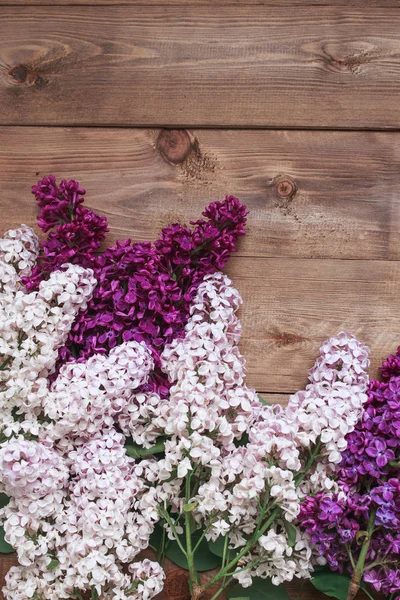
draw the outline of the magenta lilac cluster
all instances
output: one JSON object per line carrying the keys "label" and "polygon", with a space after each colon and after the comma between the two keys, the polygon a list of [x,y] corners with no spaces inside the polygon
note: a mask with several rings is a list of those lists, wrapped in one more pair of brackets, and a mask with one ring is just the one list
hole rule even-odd
{"label": "magenta lilac cluster", "polygon": [[66,345],[60,352],[61,361],[75,360],[83,361],[95,353],[106,353],[120,343],[132,340],[143,341],[151,348],[155,363],[155,369],[147,386],[165,396],[168,391],[168,382],[159,369],[159,357],[165,345],[182,335],[189,313],[192,300],[205,275],[211,274],[223,268],[231,253],[235,251],[238,238],[244,234],[247,210],[236,197],[227,197],[224,201],[211,203],[203,213],[203,218],[191,223],[192,228],[176,224],[164,228],[155,243],[132,243],[130,239],[119,241],[102,254],[96,254],[107,230],[107,220],[82,206],[84,192],[76,181],[64,182],[57,186],[54,177],[49,176],[32,188],[41,209],[38,222],[43,231],[54,229],[42,246],[42,263],[26,283],[29,289],[36,287],[42,277],[65,262],[74,262],[93,269],[98,283],[88,308],[79,315],[71,331]]}
{"label": "magenta lilac cluster", "polygon": [[85,190],[81,188],[77,181],[62,181],[58,186],[54,176],[50,175],[38,182],[38,184],[32,187],[32,191],[40,208],[40,212],[38,216],[38,224],[45,233],[50,232],[46,240],[42,242],[38,261],[31,274],[24,282],[28,290],[36,289],[42,279],[46,279],[51,272],[59,269],[62,264],[67,263],[78,264],[85,267],[93,267],[98,250],[108,230],[106,217],[98,215],[91,210],[83,206]]}
{"label": "magenta lilac cluster", "polygon": [[387,357],[387,359],[383,362],[381,370],[381,375],[383,380],[391,379],[389,378],[393,377],[400,376],[400,346],[399,346],[396,354],[393,354]]}
{"label": "magenta lilac cluster", "polygon": [[314,497],[307,497],[302,506],[300,518],[303,526],[309,534],[319,553],[325,557],[331,569],[354,574],[357,570],[363,581],[369,583],[378,591],[400,600],[400,397],[399,354],[388,358],[383,364],[384,381],[371,380],[365,411],[354,431],[347,436],[347,448],[343,454],[338,474],[339,492],[331,496],[320,494]]}

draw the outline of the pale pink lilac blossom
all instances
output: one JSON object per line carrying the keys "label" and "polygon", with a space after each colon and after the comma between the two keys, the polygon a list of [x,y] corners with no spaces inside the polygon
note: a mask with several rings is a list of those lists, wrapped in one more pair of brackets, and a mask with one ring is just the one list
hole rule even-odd
{"label": "pale pink lilac blossom", "polygon": [[1,365],[0,378],[1,382],[0,401],[3,423],[10,424],[10,411],[17,407],[19,414],[34,414],[47,383],[46,378],[54,368],[59,348],[63,345],[78,311],[85,308],[94,288],[95,282],[91,271],[76,265],[65,265],[61,271],[54,272],[48,281],[42,283],[37,292],[27,293],[21,283],[21,276],[28,273],[33,266],[37,250],[37,239],[32,230],[24,226],[20,230],[10,231],[0,242],[0,273],[7,271],[8,276],[0,294],[0,359]]}
{"label": "pale pink lilac blossom", "polygon": [[114,348],[108,356],[94,355],[85,363],[66,365],[51,385],[47,377],[53,372],[60,346],[64,343],[79,310],[84,309],[96,283],[91,270],[75,265],[65,265],[40,284],[38,292],[27,293],[21,279],[34,267],[38,246],[36,237],[28,227],[7,233],[0,243],[0,272],[3,276],[0,294],[1,366],[2,388],[0,392],[2,427],[0,447],[0,490],[9,496],[9,502],[0,512],[6,539],[17,550],[20,566],[12,568],[7,577],[4,593],[8,600],[39,598],[43,600],[68,599],[76,592],[95,589],[102,598],[125,598],[150,599],[161,590],[164,575],[160,565],[147,560],[133,563],[129,575],[124,572],[124,564],[131,563],[141,549],[147,546],[151,528],[143,542],[136,540],[131,515],[135,515],[135,524],[141,521],[132,510],[143,484],[134,471],[134,460],[128,457],[124,448],[125,436],[113,428],[117,417],[130,401],[131,393],[145,383],[154,362],[144,343],[131,341]]}
{"label": "pale pink lilac blossom", "polygon": [[[366,398],[368,350],[353,337],[342,333],[323,344],[306,389],[290,397],[288,408],[263,406],[255,391],[245,385],[245,362],[238,348],[241,331],[237,313],[242,298],[222,273],[206,276],[197,290],[183,336],[167,345],[161,355],[161,367],[170,382],[169,399],[143,389],[153,365],[153,358],[144,343],[129,340],[104,355],[94,355],[85,362],[64,365],[51,386],[45,378],[53,371],[60,340],[65,339],[77,310],[89,299],[94,283],[91,273],[74,265],[53,273],[37,292],[25,294],[17,275],[8,279],[16,289],[2,293],[4,344],[14,351],[5,381],[5,441],[1,446],[2,486],[12,499],[2,513],[6,534],[18,551],[21,567],[11,569],[5,590],[7,600],[38,597],[42,600],[68,599],[77,592],[93,589],[102,598],[116,600],[149,600],[161,590],[164,573],[159,565],[150,561],[132,562],[147,547],[156,525],[161,521],[170,539],[183,532],[181,517],[189,505],[192,519],[210,541],[227,536],[229,547],[243,553],[240,563],[233,566],[233,577],[245,587],[251,585],[253,577],[271,577],[274,584],[310,576],[313,569],[309,539],[296,525],[303,494],[331,489],[333,466],[361,412]],[[126,455],[125,436],[146,448],[163,439],[165,453],[137,461]],[[22,406],[20,422],[14,425],[11,420],[14,406]],[[32,268],[34,261],[24,254],[24,260],[12,259],[24,268]],[[296,533],[294,543],[289,543],[288,526]],[[22,346],[28,339],[33,348]]]}
{"label": "pale pink lilac blossom", "polygon": [[[349,334],[341,334],[322,345],[320,356],[310,374],[310,382],[306,390],[291,396],[288,408],[262,406],[255,392],[246,387],[244,360],[239,351],[240,325],[236,313],[241,301],[239,294],[223,274],[207,276],[198,290],[185,331],[185,337],[174,341],[166,347],[161,357],[162,368],[168,375],[171,384],[169,401],[141,395],[119,416],[123,431],[148,448],[159,436],[169,436],[165,446],[165,458],[143,460],[138,467],[140,476],[154,485],[141,495],[140,503],[145,501],[152,521],[157,520],[157,513],[167,521],[164,526],[172,539],[178,531],[174,522],[182,512],[184,504],[193,504],[191,514],[198,526],[207,528],[206,539],[213,540],[228,534],[230,548],[242,550],[256,530],[260,512],[260,503],[267,502],[280,509],[278,519],[244,558],[253,565],[236,576],[242,585],[250,585],[253,576],[271,577],[276,584],[298,577],[309,577],[313,569],[310,545],[296,524],[302,497],[311,489],[329,489],[333,486],[331,461],[337,463],[337,452],[343,447],[345,435],[353,429],[366,398],[368,349]],[[190,499],[183,493],[185,478],[192,475],[199,483],[196,493]],[[284,521],[290,522],[296,529],[296,545],[289,547]],[[274,533],[285,543],[278,545],[265,544]],[[317,450],[314,462],[307,468],[308,451]]]}

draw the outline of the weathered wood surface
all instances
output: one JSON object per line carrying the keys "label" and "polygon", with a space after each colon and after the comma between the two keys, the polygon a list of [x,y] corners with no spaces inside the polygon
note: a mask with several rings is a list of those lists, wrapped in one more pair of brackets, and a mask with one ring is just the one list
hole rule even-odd
{"label": "weathered wood surface", "polygon": [[354,6],[287,6],[277,5],[216,5],[211,11],[208,5],[66,6],[4,6],[0,8],[0,123],[9,124],[189,126],[243,127],[400,128],[400,13],[398,8]]}
{"label": "weathered wood surface", "polygon": [[[76,178],[87,190],[86,203],[107,215],[111,229],[108,240],[112,243],[119,238],[131,237],[136,240],[154,240],[162,227],[173,221],[188,222],[197,218],[208,203],[229,194],[237,195],[250,209],[248,232],[240,246],[240,256],[400,260],[400,201],[399,184],[400,162],[400,133],[299,131],[194,130],[189,133],[139,129],[0,127],[0,173],[2,230],[24,222],[35,223],[36,207],[29,188],[41,177],[53,172],[59,178]],[[163,155],[174,161],[183,160],[178,164],[171,164]]]}
{"label": "weathered wood surface", "polygon": [[[275,7],[277,6],[277,0],[234,0],[0,0],[0,6],[77,6],[81,5],[86,6],[112,5],[119,6],[187,6],[228,7],[248,5]],[[318,8],[322,6],[332,6],[332,0],[279,0],[279,6],[287,7],[291,7],[297,6],[311,8]],[[368,8],[395,8],[400,7],[400,0],[368,0]],[[361,8],[366,6],[366,0],[335,0],[335,6],[345,6],[348,8]]]}
{"label": "weathered wood surface", "polygon": [[249,384],[260,390],[271,392],[292,392],[302,388],[307,380],[307,371],[312,365],[322,341],[342,330],[351,331],[371,347],[371,374],[376,375],[377,368],[383,359],[400,344],[400,323],[397,312],[400,289],[400,262],[370,261],[311,260],[279,258],[269,259],[233,258],[227,270],[243,296],[242,324],[243,328],[242,351],[247,360]]}

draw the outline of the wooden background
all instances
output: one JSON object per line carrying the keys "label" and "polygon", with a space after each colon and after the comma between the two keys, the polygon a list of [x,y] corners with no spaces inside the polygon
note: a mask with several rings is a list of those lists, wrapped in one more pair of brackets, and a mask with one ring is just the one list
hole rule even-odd
{"label": "wooden background", "polygon": [[[86,203],[108,217],[111,228],[109,242],[128,236],[135,240],[154,240],[161,227],[177,220],[186,222],[198,218],[204,205],[229,193],[238,196],[250,209],[248,232],[227,270],[244,297],[242,350],[248,361],[248,382],[274,401],[285,402],[288,394],[302,387],[322,341],[339,330],[351,330],[371,346],[372,376],[383,358],[400,344],[399,298],[400,294],[400,101],[400,0],[146,0],[0,0],[0,198],[2,229],[35,222],[36,212],[29,186],[51,172],[59,178],[76,178],[88,191]],[[321,597],[309,588],[290,587],[291,599],[314,600]]]}

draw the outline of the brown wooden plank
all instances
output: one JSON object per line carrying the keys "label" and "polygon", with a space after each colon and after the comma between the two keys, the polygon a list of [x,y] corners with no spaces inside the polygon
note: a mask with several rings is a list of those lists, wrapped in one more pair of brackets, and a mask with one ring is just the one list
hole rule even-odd
{"label": "brown wooden plank", "polygon": [[241,316],[243,328],[242,351],[247,360],[248,383],[260,390],[276,393],[291,393],[303,387],[307,381],[307,371],[313,364],[322,341],[343,330],[352,332],[369,345],[371,350],[371,377],[376,376],[378,368],[385,357],[396,350],[400,342],[400,325],[397,314],[398,299],[400,291],[400,262],[285,259],[258,259],[234,257],[229,264],[227,271],[242,294],[244,302]]}
{"label": "brown wooden plank", "polygon": [[[29,188],[41,177],[53,172],[58,178],[76,178],[88,190],[86,203],[107,215],[111,229],[108,239],[110,244],[118,238],[131,237],[135,240],[155,239],[162,227],[174,221],[188,222],[199,217],[206,204],[228,193],[238,195],[250,208],[248,234],[240,245],[240,256],[277,256],[313,258],[370,259],[400,259],[400,197],[398,187],[398,174],[400,170],[400,134],[392,132],[250,131],[201,130],[190,133],[194,148],[185,146],[186,133],[171,135],[178,143],[167,147],[166,151],[182,157],[190,148],[187,159],[176,165],[166,162],[157,148],[158,130],[4,127],[0,131],[0,173],[2,224],[4,229],[15,226],[24,221],[35,224],[36,207]],[[296,191],[293,198],[284,196],[288,191],[281,182],[290,181]]]}
{"label": "brown wooden plank", "polygon": [[259,393],[266,402],[270,404],[278,404],[283,405],[283,406],[287,404],[289,398],[289,394],[284,394],[264,392],[260,390]]}
{"label": "brown wooden plank", "polygon": [[5,7],[0,8],[0,124],[67,124],[131,125],[354,128],[400,128],[400,40],[399,36],[400,14],[397,8],[330,6],[243,6],[172,6],[147,6],[66,6],[61,12],[57,6]]}
{"label": "brown wooden plank", "polygon": [[[0,6],[77,6],[81,5],[86,6],[112,5],[119,6],[191,6],[206,6],[214,8],[221,6],[227,7],[257,5],[272,7],[281,6],[293,8],[293,6],[308,7],[332,6],[332,0],[0,0]],[[400,0],[368,0],[368,8],[374,7],[385,8],[395,8],[400,7]],[[340,6],[345,6],[349,8],[365,8],[365,0],[335,0],[335,5]]]}

